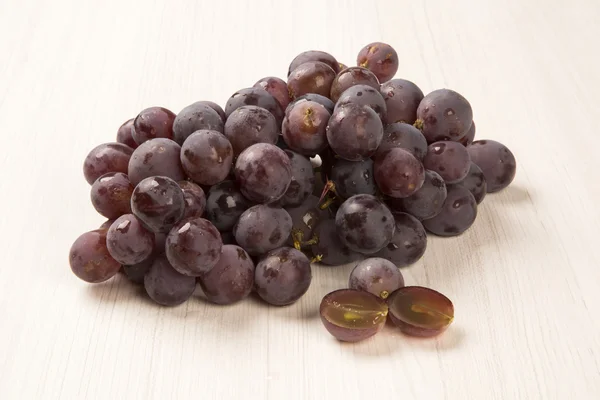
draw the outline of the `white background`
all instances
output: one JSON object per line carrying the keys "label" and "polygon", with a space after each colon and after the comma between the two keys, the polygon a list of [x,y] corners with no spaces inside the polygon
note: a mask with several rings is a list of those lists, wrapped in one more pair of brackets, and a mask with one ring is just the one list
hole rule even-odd
{"label": "white background", "polygon": [[[600,399],[600,258],[599,254],[600,152],[600,67],[598,47],[600,4],[597,0],[362,1],[183,1],[0,0],[0,399],[185,398],[210,399]],[[270,308],[253,299],[227,308],[209,305],[197,297],[174,309],[157,307],[121,277],[93,287],[77,279],[68,268],[68,249],[77,236],[103,223],[89,202],[89,186],[82,177],[82,160],[94,145],[114,140],[118,126],[146,106],[162,105],[176,112],[196,100],[214,100],[223,105],[232,93],[268,75],[285,76],[290,60],[304,49],[325,50],[352,66],[361,47],[378,39],[392,44],[401,56],[398,77],[413,80],[426,92],[446,86],[466,95],[474,109],[478,138],[497,139],[513,149],[519,166],[513,186],[484,200],[473,228],[457,239],[431,238],[424,258],[403,272],[408,283],[434,287],[454,300],[457,320],[445,334],[434,340],[412,340],[387,327],[380,335],[359,344],[340,344],[323,329],[316,310],[324,293],[345,286],[351,266],[335,268],[315,267],[311,289],[298,303],[286,308]]]}

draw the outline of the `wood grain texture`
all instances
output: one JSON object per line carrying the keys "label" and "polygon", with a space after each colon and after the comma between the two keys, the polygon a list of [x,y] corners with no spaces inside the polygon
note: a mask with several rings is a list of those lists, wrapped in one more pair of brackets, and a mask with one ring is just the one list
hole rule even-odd
{"label": "wood grain texture", "polygon": [[[0,171],[2,260],[0,270],[0,399],[335,399],[600,399],[600,254],[597,249],[600,232],[600,165],[598,149],[598,117],[600,113],[600,55],[596,46],[600,31],[600,3],[596,0],[321,1],[152,1],[0,0]],[[162,105],[176,111],[201,98],[223,104],[233,92],[269,74],[284,77],[290,60],[300,51],[322,48],[350,66],[362,46],[378,39],[392,44],[401,56],[398,76],[416,82],[426,92],[446,86],[464,94],[473,105],[478,137],[498,140],[513,149],[519,165],[514,185],[485,199],[473,228],[457,239],[430,239],[424,259],[404,270],[407,283],[433,287],[452,298],[456,308],[456,321],[444,335],[434,340],[411,340],[390,328],[368,341],[354,345],[337,343],[323,328],[316,312],[323,294],[346,285],[351,266],[335,268],[314,267],[314,281],[307,295],[290,308],[269,308],[252,299],[230,307],[209,306],[197,297],[172,310],[155,306],[121,277],[101,285],[87,285],[73,277],[67,262],[68,249],[76,237],[104,221],[93,210],[81,168],[86,153],[97,144],[113,140],[119,125],[146,106]]]}

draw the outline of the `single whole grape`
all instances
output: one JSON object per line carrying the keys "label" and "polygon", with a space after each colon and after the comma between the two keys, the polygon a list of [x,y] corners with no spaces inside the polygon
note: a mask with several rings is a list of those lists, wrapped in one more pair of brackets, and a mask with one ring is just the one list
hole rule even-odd
{"label": "single whole grape", "polygon": [[379,90],[381,84],[375,74],[366,68],[358,67],[349,67],[339,72],[335,78],[331,85],[330,98],[333,102],[337,102],[343,92],[352,86],[362,84],[367,85],[375,89]]}
{"label": "single whole grape", "polygon": [[179,187],[182,189],[185,201],[185,209],[183,219],[203,216],[206,206],[206,196],[203,189],[193,182],[185,180],[178,182]]}
{"label": "single whole grape", "polygon": [[422,163],[407,151],[401,148],[393,148],[376,157],[374,163],[374,174],[375,180],[381,192],[391,197],[402,198],[410,196],[419,190],[423,185],[425,178],[425,171]]}
{"label": "single whole grape", "polygon": [[282,246],[288,238],[292,229],[292,220],[288,212],[281,208],[263,204],[259,204],[251,207],[242,213],[233,229],[236,242],[246,250],[250,254],[255,256],[263,254],[269,251]]}
{"label": "single whole grape", "polygon": [[427,154],[423,161],[425,168],[437,172],[444,180],[448,184],[456,183],[464,179],[468,174],[471,163],[471,159],[467,150],[462,144],[456,142],[446,141],[435,142],[429,145]]}
{"label": "single whole grape", "polygon": [[254,144],[259,143],[265,143],[276,144],[279,137],[280,128],[273,114],[264,108],[253,106],[243,106],[234,110],[229,116],[225,124],[225,135],[231,143],[235,156],[239,155],[242,151]]}
{"label": "single whole grape", "polygon": [[433,217],[441,211],[447,195],[447,188],[445,182],[439,174],[433,171],[425,170],[425,179],[421,188],[412,195],[406,198],[398,199],[399,207],[396,207],[392,199],[393,204],[387,203],[394,212],[397,208],[412,215],[416,218],[420,220],[428,219]]}
{"label": "single whole grape", "polygon": [[181,148],[180,157],[181,164],[188,177],[198,184],[207,185],[213,185],[226,179],[230,172],[233,161],[233,149],[231,144],[227,138],[222,133],[212,130],[201,130],[195,132],[188,137]]}
{"label": "single whole grape", "polygon": [[209,130],[223,133],[224,128],[224,124],[222,119],[218,112],[211,106],[203,102],[199,101],[192,104],[181,110],[174,119],[173,128],[173,140],[182,146],[187,138],[193,133],[200,130]]}
{"label": "single whole grape", "polygon": [[116,141],[120,143],[124,144],[134,149],[139,145],[134,141],[132,134],[133,134],[133,125],[134,119],[132,118],[122,124],[118,129],[117,134]]}
{"label": "single whole grape", "polygon": [[336,72],[328,65],[322,62],[316,61],[308,61],[295,68],[288,77],[288,89],[290,98],[294,99],[297,97],[310,93],[314,93],[326,96],[330,93],[332,83],[336,76]]}
{"label": "single whole grape", "polygon": [[131,205],[132,213],[144,223],[144,225],[154,232],[167,232],[183,217],[185,210],[185,198],[182,190],[175,181],[167,177],[156,176],[143,179],[135,188],[131,200]]}
{"label": "single whole grape", "polygon": [[196,278],[194,277],[181,274],[170,265],[165,254],[157,257],[149,270],[145,275],[144,280],[144,286],[147,293],[152,300],[161,305],[166,306],[176,306],[182,304],[192,296],[196,286]]}
{"label": "single whole grape", "polygon": [[198,103],[204,104],[212,108],[220,117],[223,123],[225,122],[227,117],[222,107],[216,103],[211,101],[207,101],[205,100],[203,101],[199,101]]}
{"label": "single whole grape", "polygon": [[288,77],[296,68],[305,63],[310,62],[317,61],[322,62],[326,64],[333,69],[336,74],[340,71],[339,64],[335,58],[330,54],[322,51],[314,50],[309,50],[301,53],[293,59],[289,66],[288,73]]}
{"label": "single whole grape", "polygon": [[512,152],[504,145],[496,141],[490,140],[479,140],[473,142],[467,149],[472,161],[481,169],[485,177],[487,184],[487,192],[490,193],[496,192],[508,186],[513,180],[516,174],[516,161]]}
{"label": "single whole grape", "polygon": [[308,94],[298,97],[294,100],[289,103],[285,110],[286,115],[295,105],[304,101],[310,101],[315,102],[325,107],[330,114],[333,112],[335,105],[328,97],[321,95],[313,93],[308,93]]}
{"label": "single whole grape", "polygon": [[469,190],[461,186],[456,185],[452,185],[447,188],[447,197],[441,212],[432,218],[422,221],[424,227],[430,232],[439,236],[458,236],[468,229],[472,225],[476,218],[477,214],[477,204],[475,199]]}
{"label": "single whole grape", "polygon": [[476,200],[477,204],[481,203],[485,197],[487,192],[487,182],[484,174],[480,168],[472,161],[469,172],[465,178],[461,181],[456,184],[465,188],[471,192]]}
{"label": "single whole grape", "polygon": [[377,150],[377,154],[381,154],[390,149],[398,147],[408,151],[415,156],[418,160],[422,161],[427,153],[428,147],[427,141],[421,132],[413,126],[405,123],[397,122],[399,123],[391,123],[385,127],[383,138]]}
{"label": "single whole grape", "polygon": [[350,103],[341,107],[334,111],[328,123],[326,131],[327,140],[330,146],[338,156],[349,161],[360,161],[370,157],[375,153],[383,137],[383,126],[379,117],[371,108]]}
{"label": "single whole grape", "polygon": [[111,172],[99,177],[92,186],[90,195],[93,206],[100,214],[109,219],[115,219],[124,214],[131,213],[131,208],[130,203],[132,194],[134,187],[129,180],[126,174],[119,172]]}
{"label": "single whole grape", "polygon": [[380,85],[380,92],[385,100],[387,114],[384,122],[388,124],[399,122],[403,122],[409,124],[413,124],[417,118],[417,110],[424,97],[423,93],[419,87],[411,81],[400,79],[393,79]]}
{"label": "single whole grape", "polygon": [[357,65],[368,69],[374,73],[380,82],[386,82],[393,78],[397,71],[399,66],[399,61],[397,53],[389,44],[378,42],[367,44],[360,52],[357,57]]}
{"label": "single whole grape", "polygon": [[288,188],[281,200],[284,206],[298,206],[313,192],[315,184],[315,177],[311,161],[306,157],[290,150],[284,150],[286,154],[289,158],[291,163],[292,178]]}
{"label": "single whole grape", "polygon": [[159,138],[173,139],[173,125],[176,115],[171,111],[162,107],[151,107],[143,110],[137,115],[134,121],[132,136],[135,142],[139,145],[150,139]]}
{"label": "single whole grape", "polygon": [[366,291],[385,300],[390,294],[404,285],[404,279],[402,274],[396,265],[387,259],[376,257],[372,257],[359,262],[351,272],[349,280],[349,288],[352,289]]}
{"label": "single whole grape", "polygon": [[253,87],[259,87],[263,89],[273,96],[276,99],[283,110],[287,107],[290,101],[287,83],[281,79],[276,77],[266,77],[259,80],[255,83]]}
{"label": "single whole grape", "polygon": [[134,150],[128,146],[121,143],[114,142],[102,144],[92,149],[86,157],[83,167],[84,175],[87,182],[91,185],[101,176],[110,172],[118,172],[127,173],[129,161]]}
{"label": "single whole grape", "polygon": [[261,107],[266,109],[273,114],[277,122],[278,126],[280,126],[283,119],[283,110],[276,99],[264,89],[257,87],[249,88],[242,89],[234,93],[229,99],[225,107],[225,113],[228,119],[234,110],[240,107],[250,105]]}
{"label": "single whole grape", "polygon": [[379,90],[368,85],[359,84],[351,87],[344,91],[340,96],[336,104],[336,108],[351,103],[369,107],[375,111],[382,121],[384,121],[386,117],[386,104]]}
{"label": "single whole grape", "polygon": [[107,247],[112,257],[120,263],[127,265],[137,264],[148,258],[154,250],[155,242],[155,237],[153,233],[145,228],[141,222],[132,214],[125,214],[116,219],[107,232]]}
{"label": "single whole grape", "polygon": [[446,140],[458,141],[466,135],[472,123],[473,118],[473,114],[471,106],[467,100],[461,95],[453,90],[445,89],[438,89],[425,96],[419,105],[417,112],[417,119],[416,124],[421,130],[429,143]]}
{"label": "single whole grape", "polygon": [[383,258],[390,261],[398,267],[404,267],[413,264],[423,256],[427,247],[427,235],[422,223],[417,220],[414,216],[406,213],[394,213],[395,227],[395,232],[388,244],[378,252],[372,255],[374,257]]}
{"label": "single whole grape", "polygon": [[153,176],[165,176],[177,181],[184,180],[186,176],[184,171],[181,165],[180,158],[181,147],[171,139],[163,138],[155,138],[143,142],[133,153],[128,165],[128,176],[133,185],[136,185],[144,179]]}
{"label": "single whole grape", "polygon": [[375,195],[377,190],[376,185],[374,180],[373,163],[372,159],[366,159],[362,161],[348,161],[340,158],[335,161],[331,170],[331,180],[335,185],[336,193],[343,198],[348,198],[358,194],[366,194]]}
{"label": "single whole grape", "polygon": [[69,261],[72,272],[79,278],[90,283],[99,283],[107,280],[117,274],[122,265],[112,257],[107,249],[106,238],[106,230],[100,229],[84,233],[78,237],[70,248],[69,257]]}
{"label": "single whole grape", "polygon": [[208,193],[206,208],[206,217],[222,232],[228,231],[232,229],[241,214],[253,204],[243,196],[236,183],[230,180],[226,180],[211,187]]}
{"label": "single whole grape", "polygon": [[351,250],[345,245],[341,241],[336,229],[335,221],[331,219],[326,219],[319,223],[314,230],[311,250],[314,256],[323,264],[333,266],[341,265],[360,260],[363,256],[361,254]]}
{"label": "single whole grape", "polygon": [[330,115],[326,108],[316,102],[310,101],[305,101],[295,104],[285,117],[282,126],[283,139],[289,148],[303,155],[313,156],[326,148],[328,144],[326,134],[326,130]]}

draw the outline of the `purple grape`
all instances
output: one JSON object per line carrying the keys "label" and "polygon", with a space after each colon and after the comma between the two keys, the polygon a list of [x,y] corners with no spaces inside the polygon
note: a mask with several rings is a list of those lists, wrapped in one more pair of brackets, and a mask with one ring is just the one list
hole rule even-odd
{"label": "purple grape", "polygon": [[376,157],[374,163],[374,175],[376,183],[382,193],[391,197],[398,198],[404,198],[412,195],[422,187],[425,178],[425,174],[423,164],[409,152],[401,148],[393,148]]}
{"label": "purple grape", "polygon": [[131,282],[137,284],[143,284],[145,275],[147,274],[157,257],[151,256],[146,259],[140,263],[132,265],[123,265],[123,271],[127,279]]}
{"label": "purple grape", "polygon": [[184,195],[185,201],[185,209],[183,219],[191,218],[196,217],[200,217],[203,215],[206,208],[206,197],[204,191],[201,187],[194,183],[190,181],[180,181],[178,184],[182,190]]}
{"label": "purple grape", "polygon": [[236,156],[244,150],[254,144],[259,143],[263,143],[276,144],[279,137],[280,125],[278,125],[276,120],[272,113],[263,108],[255,106],[243,106],[234,110],[229,116],[225,124],[225,135],[230,141]]}
{"label": "purple grape", "polygon": [[315,178],[312,165],[309,159],[306,157],[290,150],[284,150],[290,160],[291,164],[292,178],[288,188],[281,200],[284,206],[290,207],[297,206],[301,204],[313,191],[315,183]]}
{"label": "purple grape", "polygon": [[103,224],[102,223],[98,229],[101,230],[108,230],[112,224],[115,220],[113,219],[108,219],[110,220],[106,220]]}
{"label": "purple grape", "polygon": [[358,194],[366,194],[375,195],[377,190],[374,179],[373,162],[370,158],[363,161],[349,161],[342,159],[337,159],[332,167],[330,180],[334,181],[336,193],[343,198],[348,198]]}
{"label": "purple grape", "polygon": [[319,94],[325,96],[329,95],[332,83],[336,76],[336,72],[328,65],[322,62],[316,61],[308,61],[295,68],[288,77],[288,89],[290,98],[294,99],[300,96],[310,93]]}
{"label": "purple grape", "polygon": [[258,87],[263,89],[273,96],[278,102],[283,111],[287,107],[290,102],[289,94],[288,90],[287,83],[281,79],[276,77],[265,77],[256,82],[253,87]]}
{"label": "purple grape", "polygon": [[333,266],[341,265],[356,261],[362,258],[362,254],[352,251],[342,243],[336,230],[335,221],[331,219],[327,219],[320,222],[316,227],[313,234],[313,238],[316,238],[316,243],[311,245],[311,250],[314,256],[318,258],[320,263]]}
{"label": "purple grape", "polygon": [[447,195],[447,190],[445,182],[440,175],[433,171],[425,170],[425,179],[421,188],[412,195],[408,197],[400,199],[391,199],[387,203],[390,208],[394,211],[403,211],[410,214],[419,220],[431,218],[440,213]]}
{"label": "purple grape", "polygon": [[380,119],[376,113],[371,108],[362,106],[355,104],[347,104],[334,111],[329,121],[326,132],[327,140],[330,146],[338,156],[349,161],[360,161],[370,157],[375,153],[383,137],[383,127]]}
{"label": "purple grape", "polygon": [[424,95],[420,88],[411,81],[400,79],[393,79],[382,84],[380,90],[386,104],[387,113],[385,123],[390,124],[398,122],[403,122],[409,124],[413,124],[417,118],[417,110],[421,101],[423,100]]}
{"label": "purple grape", "polygon": [[373,72],[380,82],[386,82],[393,78],[397,71],[399,66],[399,61],[397,52],[388,44],[380,42],[374,42],[362,48],[357,57],[357,64],[361,67],[366,68]]}
{"label": "purple grape", "polygon": [[305,63],[310,62],[316,61],[321,62],[326,64],[333,69],[336,74],[340,72],[339,64],[335,58],[330,54],[322,51],[313,50],[309,51],[306,51],[302,53],[295,57],[290,64],[288,71],[288,77],[296,68]]}
{"label": "purple grape", "polygon": [[374,110],[381,119],[385,121],[386,113],[386,104],[378,89],[365,85],[360,84],[350,87],[341,94],[337,102],[335,107],[338,108],[350,103],[369,107]]}
{"label": "purple grape", "polygon": [[132,214],[125,214],[116,219],[107,232],[107,247],[111,256],[121,264],[130,265],[139,263],[143,261],[151,255],[154,249],[155,242],[154,233],[148,231],[136,217]]}
{"label": "purple grape", "polygon": [[463,180],[456,184],[465,188],[472,193],[478,205],[484,200],[487,192],[487,183],[484,175],[482,171],[475,163],[471,162],[471,166],[467,175]]}
{"label": "purple grape", "polygon": [[222,107],[216,103],[211,101],[205,101],[207,100],[203,101],[199,101],[198,103],[204,104],[212,108],[220,117],[223,123],[225,123],[227,117]]}
{"label": "purple grape", "polygon": [[473,143],[476,132],[476,127],[474,122],[472,122],[471,126],[464,137],[458,141],[466,147],[469,146]]}
{"label": "purple grape", "polygon": [[375,89],[379,90],[380,84],[375,74],[367,69],[360,67],[350,67],[339,72],[331,85],[330,98],[333,102],[337,102],[342,93],[352,86],[362,84],[367,85]]}
{"label": "purple grape", "polygon": [[477,204],[473,195],[466,188],[457,185],[453,185],[448,187],[447,197],[441,212],[432,218],[422,221],[424,227],[430,232],[439,236],[458,236],[468,229],[472,225],[476,218],[477,214]]}
{"label": "purple grape", "polygon": [[156,176],[144,179],[135,187],[131,201],[131,207],[133,214],[143,222],[148,228],[154,232],[167,232],[183,217],[185,210],[185,198],[183,192],[176,182],[167,177]]}
{"label": "purple grape", "polygon": [[224,181],[211,187],[209,191],[206,206],[206,217],[222,232],[231,230],[237,221],[240,215],[253,204],[244,197],[234,181]]}
{"label": "purple grape", "polygon": [[349,288],[368,292],[385,300],[390,294],[404,285],[404,279],[402,274],[396,265],[387,259],[376,257],[372,257],[359,262],[351,272],[349,280]]}
{"label": "purple grape", "polygon": [[457,141],[466,135],[472,123],[473,117],[472,109],[469,103],[463,96],[456,92],[448,89],[440,89],[432,92],[425,96],[419,105],[417,112],[417,119],[416,124],[423,133],[429,143],[440,141],[450,140]]}
{"label": "purple grape", "polygon": [[292,109],[287,113],[283,121],[282,128],[283,139],[289,148],[301,154],[312,156],[325,149],[327,145],[326,128],[331,115],[323,106],[315,102],[309,101],[304,101],[294,105]]}
{"label": "purple grape", "polygon": [[444,180],[448,184],[456,183],[464,179],[467,175],[469,171],[471,160],[469,153],[465,147],[459,143],[448,141],[435,142],[429,145],[427,154],[423,160],[423,164],[427,169],[438,173]]}
{"label": "purple grape", "polygon": [[162,107],[151,107],[143,110],[138,114],[134,121],[134,129],[132,133],[132,136],[135,142],[139,145],[151,139],[160,138],[173,139],[173,125],[176,115],[171,111]]}
{"label": "purple grape", "polygon": [[377,154],[381,154],[392,148],[401,148],[408,151],[415,156],[421,162],[427,153],[428,147],[427,141],[421,132],[413,126],[405,123],[393,123],[385,126],[383,138],[377,150]]}
{"label": "purple grape", "polygon": [[167,258],[172,266],[179,272],[185,275],[194,276],[199,276],[203,273],[207,272],[218,262],[223,244],[220,234],[216,227],[208,220],[201,218],[194,218],[181,221],[172,228],[167,237],[165,246]]}
{"label": "purple grape", "polygon": [[239,156],[236,162],[234,171],[236,179],[241,191],[246,198],[258,203],[268,203],[273,202],[283,197],[290,184],[292,175],[291,168],[291,162],[285,152],[274,145],[264,143],[260,143],[251,146],[244,150]]}
{"label": "purple grape", "polygon": [[283,208],[273,207],[269,205],[260,204],[251,207],[242,213],[233,229],[236,242],[246,250],[250,254],[255,256],[263,254],[269,251],[282,246],[286,241],[291,233],[292,225],[292,220],[289,214]]}
{"label": "purple grape", "polygon": [[394,219],[390,210],[379,200],[374,196],[366,194],[360,194],[347,199],[340,207],[337,212],[335,217],[336,229],[343,244],[352,250],[364,254],[370,254],[375,253],[387,245],[393,236],[395,231]]}
{"label": "purple grape", "polygon": [[481,169],[485,177],[487,184],[487,193],[496,192],[508,186],[513,180],[516,174],[516,161],[512,152],[505,146],[497,141],[489,140],[479,140],[472,143],[467,149],[472,161]]}
{"label": "purple grape", "polygon": [[198,184],[211,186],[218,183],[226,179],[230,172],[233,161],[233,148],[227,137],[217,131],[209,130],[201,130],[193,133],[186,140],[181,149],[180,156],[180,160],[184,170],[188,177]]}
{"label": "purple grape", "polygon": [[251,293],[254,283],[255,266],[251,258],[243,248],[235,245],[223,245],[220,258],[216,265],[209,271],[201,276],[199,280],[200,285],[206,297],[210,302],[223,305],[232,304],[245,298]]}
{"label": "purple grape", "polygon": [[115,142],[102,144],[92,149],[86,157],[83,167],[84,175],[87,182],[91,185],[101,176],[110,172],[118,172],[127,173],[130,158],[134,150],[124,144]]}
{"label": "purple grape", "polygon": [[173,140],[182,146],[188,137],[195,132],[201,130],[209,130],[223,133],[224,129],[224,123],[218,112],[212,107],[204,102],[198,101],[182,109],[174,120],[173,127]]}
{"label": "purple grape", "polygon": [[328,97],[313,93],[309,93],[302,96],[297,97],[295,100],[291,101],[285,110],[286,115],[295,105],[305,101],[310,101],[315,102],[325,107],[330,114],[334,111],[335,105]]}
{"label": "purple grape", "polygon": [[388,245],[372,256],[382,258],[392,261],[397,267],[404,267],[412,264],[419,260],[425,252],[427,245],[427,234],[421,222],[411,215],[406,213],[394,213],[395,228],[395,232]]}
{"label": "purple grape", "polygon": [[112,172],[104,175],[97,179],[92,186],[90,195],[93,206],[99,213],[109,219],[115,219],[124,214],[131,213],[131,208],[130,203],[132,194],[134,187],[129,180],[126,174],[119,172]]}
{"label": "purple grape", "polygon": [[138,144],[134,140],[132,135],[133,133],[133,125],[134,119],[132,118],[122,124],[118,129],[117,134],[116,141],[123,144],[127,145],[133,149],[137,148]]}
{"label": "purple grape", "polygon": [[273,114],[277,122],[277,125],[280,126],[283,119],[283,110],[275,98],[265,90],[261,88],[254,87],[252,88],[247,88],[239,90],[231,96],[227,102],[225,109],[225,113],[228,118],[234,110],[242,106],[251,105],[261,107],[266,109]]}
{"label": "purple grape", "polygon": [[257,293],[263,300],[272,305],[281,306],[292,304],[302,297],[307,291],[310,285],[312,278],[312,273],[309,259],[301,252],[295,249],[287,247],[280,247],[269,252],[262,258],[256,266],[255,273],[255,288]]}
{"label": "purple grape", "polygon": [[96,230],[84,233],[78,237],[70,248],[69,257],[69,261],[72,272],[79,278],[90,283],[99,283],[107,280],[117,274],[121,267],[120,263],[112,258],[107,248],[106,241],[106,230]]}
{"label": "purple grape", "polygon": [[178,272],[170,265],[168,260],[164,254],[156,258],[149,271],[145,274],[144,281],[144,287],[150,298],[157,303],[164,306],[176,306],[182,304],[192,296],[196,286],[196,278],[184,275]]}
{"label": "purple grape", "polygon": [[180,161],[180,156],[181,148],[177,143],[172,140],[164,138],[158,138],[145,141],[134,151],[128,165],[128,176],[133,185],[136,185],[144,179],[153,176],[165,176],[177,181],[184,180],[186,177]]}

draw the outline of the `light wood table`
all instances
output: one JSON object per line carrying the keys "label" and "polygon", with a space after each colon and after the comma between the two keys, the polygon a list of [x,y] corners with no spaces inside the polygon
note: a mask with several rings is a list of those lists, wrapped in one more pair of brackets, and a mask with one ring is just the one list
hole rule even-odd
{"label": "light wood table", "polygon": [[[597,0],[417,1],[169,1],[1,0],[0,5],[0,205],[1,264],[0,271],[0,399],[337,399],[600,399],[600,52],[600,4]],[[285,76],[290,59],[303,50],[320,49],[334,54],[340,61],[352,65],[361,46],[378,39],[392,44],[401,56],[398,76],[414,81],[426,92],[447,86],[465,95],[473,105],[478,137],[498,140],[511,148],[519,162],[517,176],[511,187],[484,200],[473,228],[456,239],[431,238],[424,258],[404,271],[407,282],[436,288],[454,300],[457,320],[445,334],[433,340],[411,340],[391,328],[360,344],[340,344],[325,331],[318,317],[318,304],[325,293],[346,286],[351,266],[328,268],[315,266],[311,289],[298,303],[286,308],[268,307],[252,299],[227,308],[208,304],[196,297],[176,309],[155,306],[121,276],[93,287],[72,275],[66,256],[75,237],[103,222],[89,203],[89,185],[84,181],[81,166],[86,153],[95,145],[113,140],[120,124],[146,106],[161,105],[176,111],[197,100],[214,100],[223,105],[232,93],[267,75]]]}

